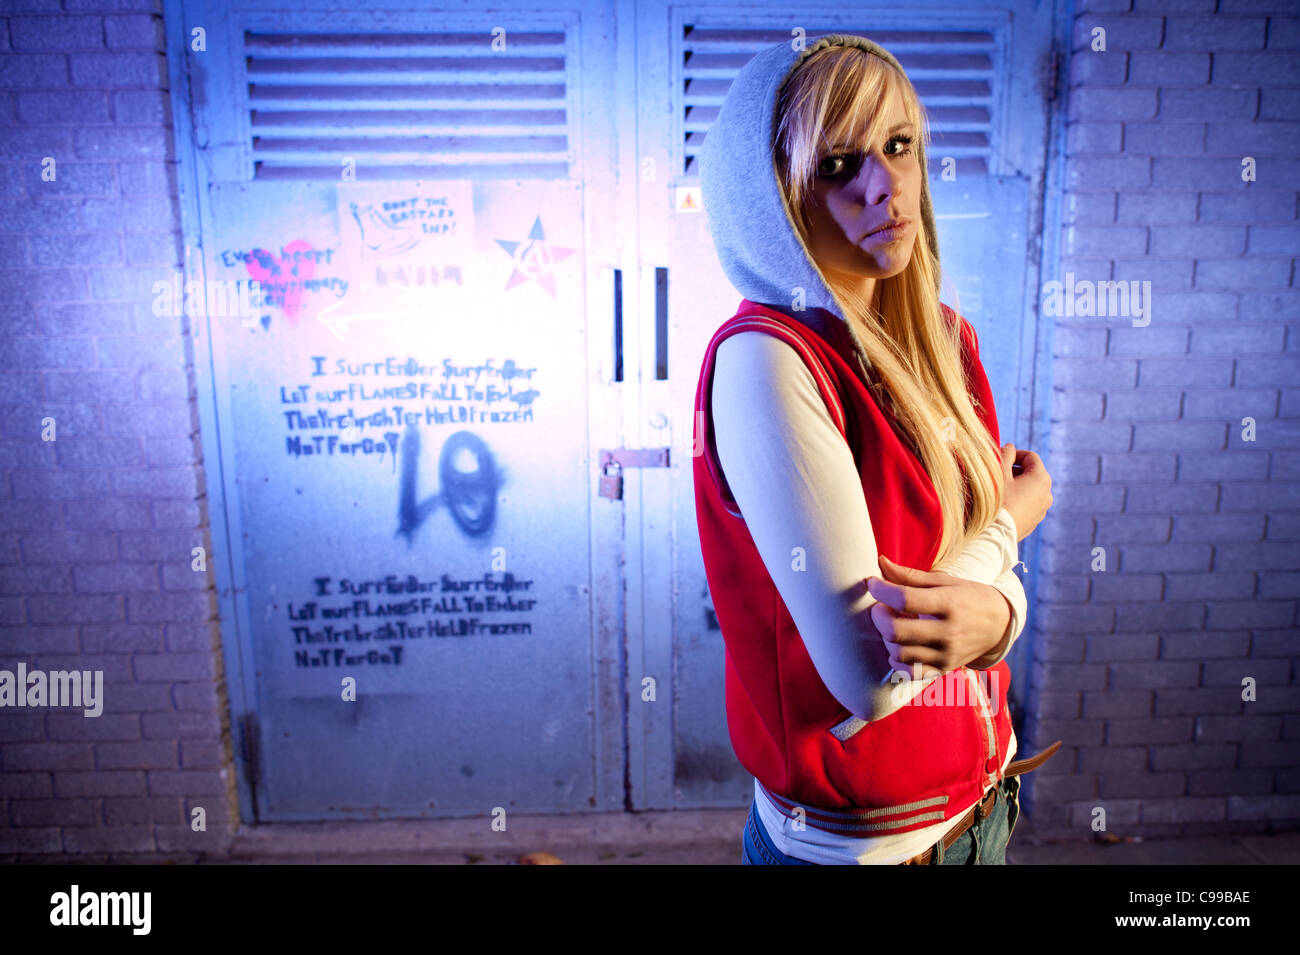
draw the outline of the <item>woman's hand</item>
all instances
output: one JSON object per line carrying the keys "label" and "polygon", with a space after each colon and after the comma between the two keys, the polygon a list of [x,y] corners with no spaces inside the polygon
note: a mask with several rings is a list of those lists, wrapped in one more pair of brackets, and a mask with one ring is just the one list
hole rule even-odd
{"label": "woman's hand", "polygon": [[916,679],[942,674],[995,655],[1000,650],[1011,619],[1011,606],[1005,597],[992,586],[934,571],[926,572],[893,563],[881,554],[879,560],[883,578],[868,577],[868,590],[877,601],[870,609],[872,620],[884,639],[892,668]]}
{"label": "woman's hand", "polygon": [[[1017,540],[1021,541],[1031,533],[1044,518],[1053,501],[1051,490],[1052,480],[1041,459],[1036,453],[1026,450],[1017,451],[1014,445],[1009,443],[1001,447],[1003,474],[1003,504],[1013,516],[1017,529]],[[1018,465],[1022,468],[1019,474],[1014,474],[1013,465]]]}

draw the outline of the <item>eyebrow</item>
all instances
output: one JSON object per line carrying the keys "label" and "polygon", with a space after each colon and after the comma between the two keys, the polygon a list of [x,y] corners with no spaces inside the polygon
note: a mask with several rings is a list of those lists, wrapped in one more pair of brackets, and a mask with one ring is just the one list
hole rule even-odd
{"label": "eyebrow", "polygon": [[[902,122],[887,130],[887,134],[891,136],[898,131],[903,129],[910,128],[913,124],[909,122]],[[855,148],[854,144],[844,143],[840,143],[832,147],[836,152]]]}

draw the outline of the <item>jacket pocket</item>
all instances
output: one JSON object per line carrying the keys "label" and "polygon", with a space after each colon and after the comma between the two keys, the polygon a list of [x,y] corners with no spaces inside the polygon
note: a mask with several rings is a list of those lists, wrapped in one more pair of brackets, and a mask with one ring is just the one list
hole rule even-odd
{"label": "jacket pocket", "polygon": [[[857,716],[845,707],[841,707],[834,724],[828,728],[828,732],[842,744],[848,742],[869,726],[887,724],[901,713],[920,691],[903,699],[901,695],[896,701],[891,702],[891,709],[878,719],[865,720]],[[874,695],[878,693],[889,695],[906,692],[899,689],[898,684],[889,683],[873,689],[873,706],[879,705]]]}
{"label": "jacket pocket", "polygon": [[868,725],[868,721],[864,720],[844,708],[845,713],[849,716],[827,730],[842,743],[846,742]]}

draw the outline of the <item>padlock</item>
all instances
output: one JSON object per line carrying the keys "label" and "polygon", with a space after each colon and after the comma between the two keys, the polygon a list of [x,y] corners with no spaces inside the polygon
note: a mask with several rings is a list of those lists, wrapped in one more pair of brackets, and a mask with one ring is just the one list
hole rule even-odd
{"label": "padlock", "polygon": [[623,480],[621,472],[621,464],[615,459],[611,457],[606,460],[599,482],[599,496],[615,500],[622,500]]}

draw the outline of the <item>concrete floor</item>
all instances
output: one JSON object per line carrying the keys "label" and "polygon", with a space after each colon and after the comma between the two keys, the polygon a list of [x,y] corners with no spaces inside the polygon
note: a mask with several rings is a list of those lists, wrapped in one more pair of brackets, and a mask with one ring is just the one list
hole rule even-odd
{"label": "concrete floor", "polygon": [[[421,821],[285,824],[244,829],[237,833],[230,852],[219,856],[190,853],[0,856],[0,864],[417,864],[486,865],[517,864],[529,853],[548,853],[564,864],[613,865],[740,865],[740,835],[748,810],[738,809],[557,816],[517,816],[509,819],[507,832],[493,832],[485,818]],[[1238,865],[1286,865],[1300,863],[1300,831],[1269,835],[1232,835],[1153,840],[1105,845],[1086,840],[1048,841],[1035,836],[1030,818],[1019,821],[1008,849],[1008,865],[1166,865],[1209,864]]]}

